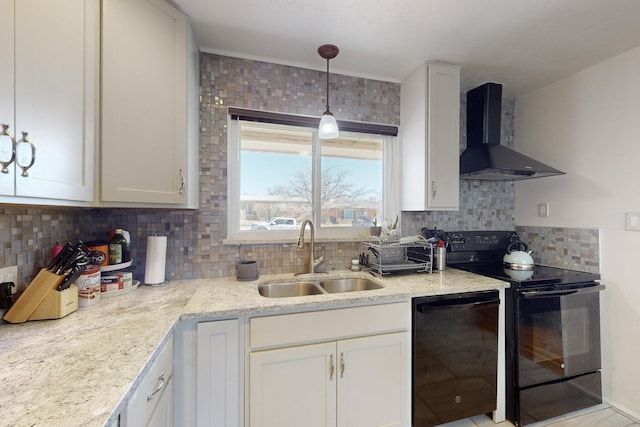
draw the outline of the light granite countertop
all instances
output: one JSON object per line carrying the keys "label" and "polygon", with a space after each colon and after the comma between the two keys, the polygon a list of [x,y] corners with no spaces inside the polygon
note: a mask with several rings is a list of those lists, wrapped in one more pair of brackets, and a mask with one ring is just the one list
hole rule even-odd
{"label": "light granite countertop", "polygon": [[[257,293],[258,285],[266,281],[286,281],[294,278],[292,274],[264,276],[253,282],[240,282],[233,278],[207,279],[173,281],[161,286],[153,287],[142,285],[128,294],[103,300],[94,306],[83,307],[62,319],[27,322],[23,324],[0,323],[0,414],[0,426],[25,427],[40,426],[45,427],[104,426],[117,417],[154,359],[157,351],[174,329],[178,320],[227,318],[260,313],[278,313],[314,309],[322,309],[361,304],[374,304],[420,296],[506,288],[508,283],[452,269],[442,272],[394,275],[380,279],[385,288],[376,290],[286,298],[264,298]],[[367,273],[344,272],[332,272],[332,276],[371,276]]]}

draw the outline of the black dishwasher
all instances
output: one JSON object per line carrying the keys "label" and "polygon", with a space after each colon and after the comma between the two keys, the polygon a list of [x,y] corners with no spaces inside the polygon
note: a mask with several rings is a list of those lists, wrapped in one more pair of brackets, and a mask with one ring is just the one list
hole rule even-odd
{"label": "black dishwasher", "polygon": [[496,409],[496,394],[498,350],[498,310],[500,301],[498,291],[477,292],[413,298],[413,375],[412,418],[414,427],[429,427],[481,414],[490,413]]}

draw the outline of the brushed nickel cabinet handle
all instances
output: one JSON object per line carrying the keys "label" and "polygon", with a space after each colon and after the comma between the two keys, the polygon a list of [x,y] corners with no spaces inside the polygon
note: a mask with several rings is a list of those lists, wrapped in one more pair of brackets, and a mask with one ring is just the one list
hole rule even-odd
{"label": "brushed nickel cabinet handle", "polygon": [[147,401],[151,401],[153,399],[154,395],[161,391],[165,384],[164,373],[160,373],[162,374],[159,376],[156,388],[150,393],[149,393],[147,397]]}
{"label": "brushed nickel cabinet handle", "polygon": [[22,137],[16,144],[16,151],[18,151],[20,144],[28,144],[29,148],[31,152],[31,157],[29,165],[21,165],[19,161],[21,156],[17,156],[16,160],[16,164],[22,169],[21,177],[28,177],[28,170],[34,165],[36,157],[36,149],[33,143],[27,138],[28,132],[22,131]]}
{"label": "brushed nickel cabinet handle", "polygon": [[179,171],[181,179],[181,184],[179,192],[180,194],[184,194],[184,191],[186,183],[186,179],[182,168]]}
{"label": "brushed nickel cabinet handle", "polygon": [[2,165],[1,172],[5,174],[9,174],[8,166],[14,162],[16,154],[16,143],[14,138],[8,131],[9,125],[3,123],[2,125],[1,123],[2,129],[0,132],[0,139],[3,137],[8,137],[11,144],[11,156],[9,160],[4,160],[0,161],[0,165]]}
{"label": "brushed nickel cabinet handle", "polygon": [[432,193],[432,198],[436,198],[435,197],[437,193],[437,186],[435,181],[432,181],[431,185]]}
{"label": "brushed nickel cabinet handle", "polygon": [[330,380],[334,380],[333,379],[335,368],[333,356],[333,353],[331,353],[330,356]]}
{"label": "brushed nickel cabinet handle", "polygon": [[344,377],[345,365],[344,354],[342,351],[340,354],[340,376],[343,377]]}

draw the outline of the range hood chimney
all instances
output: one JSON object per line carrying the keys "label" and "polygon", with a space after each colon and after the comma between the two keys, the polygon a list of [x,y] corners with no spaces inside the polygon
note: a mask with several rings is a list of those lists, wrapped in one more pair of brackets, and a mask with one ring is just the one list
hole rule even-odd
{"label": "range hood chimney", "polygon": [[495,83],[487,83],[467,92],[467,148],[460,156],[460,178],[487,180],[520,180],[565,174],[560,171],[528,157],[500,144],[501,118],[502,85]]}

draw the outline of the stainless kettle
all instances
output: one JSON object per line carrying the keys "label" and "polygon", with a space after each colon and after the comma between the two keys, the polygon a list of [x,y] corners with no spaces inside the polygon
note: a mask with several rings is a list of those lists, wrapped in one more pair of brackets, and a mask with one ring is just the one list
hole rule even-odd
{"label": "stainless kettle", "polygon": [[503,258],[503,263],[505,268],[513,270],[533,270],[534,266],[534,261],[531,255],[531,251],[526,243],[522,242],[513,242],[508,246],[507,251]]}

